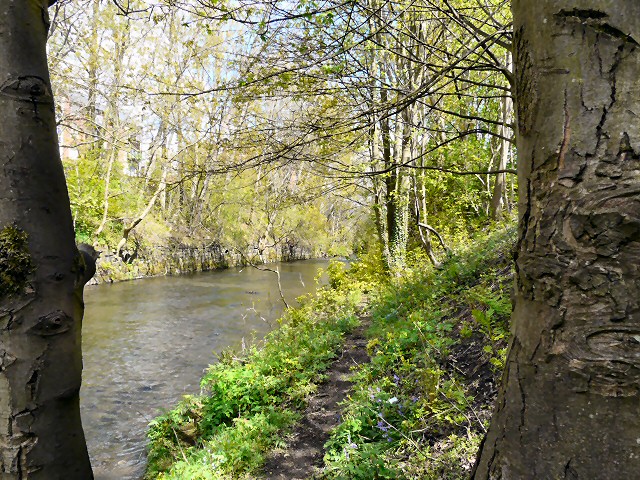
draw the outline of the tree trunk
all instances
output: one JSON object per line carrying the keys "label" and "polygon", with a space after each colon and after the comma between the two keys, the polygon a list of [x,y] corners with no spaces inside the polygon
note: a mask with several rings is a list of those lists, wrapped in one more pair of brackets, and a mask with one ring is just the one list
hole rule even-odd
{"label": "tree trunk", "polygon": [[512,341],[495,414],[478,460],[474,479],[636,479],[640,470],[640,208],[640,90],[640,3],[635,0],[578,2],[566,0],[513,1],[515,33],[516,93],[520,187],[520,226]]}
{"label": "tree trunk", "polygon": [[103,214],[101,222],[99,226],[96,230],[94,234],[96,238],[100,235],[106,226],[108,219],[109,204],[110,194],[110,183],[113,167],[116,157],[117,153],[117,148],[115,144],[111,148],[107,166],[105,181],[105,187],[103,205]]}
{"label": "tree trunk", "polygon": [[70,208],[57,141],[53,101],[46,60],[47,0],[5,2],[0,20],[0,183],[0,292],[0,478],[5,479],[53,480],[60,479],[92,479],[92,474],[80,419],[79,394],[82,367],[80,334],[83,309],[82,295],[84,263],[75,246]]}
{"label": "tree trunk", "polygon": [[[512,112],[512,100],[508,95],[501,99],[501,117],[503,125],[500,126],[500,134],[503,138],[500,139],[500,157],[498,165],[498,170],[504,170],[508,167],[508,162],[511,149],[511,143],[508,139],[511,135],[511,128],[507,125],[511,122]],[[507,184],[506,179],[506,173],[500,173],[496,175],[490,207],[490,214],[492,219],[497,220],[501,218],[506,206],[508,209],[507,201],[506,188]],[[507,64],[510,68],[510,54],[507,57]]]}
{"label": "tree trunk", "polygon": [[418,205],[416,205],[415,215],[416,215],[418,231],[424,250],[431,262],[436,268],[440,268],[443,265],[436,258],[431,239],[431,231],[427,228],[425,228],[426,224],[420,221],[422,215],[422,211]]}
{"label": "tree trunk", "polygon": [[410,147],[410,128],[408,120],[408,112],[405,110],[396,116],[395,135],[395,148],[384,148],[389,151],[390,160],[385,160],[385,165],[394,166],[385,179],[386,187],[385,205],[386,209],[386,226],[388,237],[388,251],[385,264],[392,275],[399,276],[405,266],[408,236],[409,190],[409,178],[404,171],[403,166],[409,163],[411,158]]}
{"label": "tree trunk", "polygon": [[[102,145],[101,133],[97,121],[97,100],[98,96],[100,60],[99,56],[100,50],[100,21],[99,17],[100,13],[100,0],[93,0],[89,40],[91,47],[89,50],[89,55],[87,68],[88,80],[88,88],[87,115],[89,122],[89,131],[91,136],[92,150]],[[98,143],[92,143],[97,139]]]}
{"label": "tree trunk", "polygon": [[[436,230],[426,224],[427,210],[427,198],[425,180],[425,171],[416,169],[413,173],[414,197],[414,202],[415,216],[419,235],[424,249],[429,259],[436,268],[441,268],[441,263],[436,258],[431,239],[431,232]],[[448,250],[442,241],[442,237],[438,233],[438,237],[443,244],[445,250]]]}
{"label": "tree trunk", "polygon": [[[391,266],[390,256],[391,246],[389,240],[393,235],[394,222],[396,217],[395,204],[392,199],[394,189],[396,182],[396,169],[394,168],[387,173],[384,177],[384,210],[386,217],[384,222],[386,235],[383,253],[386,268],[390,270]],[[392,166],[391,139],[389,116],[385,113],[380,122],[380,130],[382,149],[382,159],[384,168],[388,169]],[[381,88],[380,93],[380,100],[383,105],[387,105],[388,101],[388,95],[385,88]]]}
{"label": "tree trunk", "polygon": [[167,166],[166,163],[163,167],[162,176],[158,186],[151,198],[146,205],[144,210],[127,225],[124,228],[122,237],[116,248],[117,255],[123,258],[123,250],[128,240],[130,234],[145,218],[152,210],[158,198],[166,189]]}

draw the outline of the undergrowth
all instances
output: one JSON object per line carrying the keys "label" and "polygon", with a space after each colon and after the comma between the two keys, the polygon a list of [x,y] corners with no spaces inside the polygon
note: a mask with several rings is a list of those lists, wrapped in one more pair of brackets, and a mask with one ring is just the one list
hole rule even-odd
{"label": "undergrowth", "polygon": [[322,378],[322,372],[332,363],[344,334],[357,326],[356,308],[361,298],[358,289],[338,289],[326,288],[315,297],[305,297],[300,308],[288,310],[281,322],[280,328],[270,333],[261,345],[251,347],[246,355],[239,357],[231,350],[220,355],[219,362],[211,366],[201,381],[202,395],[185,397],[177,407],[152,422],[148,436],[150,441],[146,479],[202,479],[253,478],[252,473],[262,466],[265,453],[271,448],[282,446],[282,437],[299,416],[299,412]]}
{"label": "undergrowth", "polygon": [[439,270],[429,267],[427,259],[414,254],[401,278],[390,280],[384,273],[377,252],[364,255],[348,269],[338,262],[329,264],[330,286],[321,290],[317,297],[306,297],[301,308],[288,310],[279,329],[271,333],[260,347],[251,347],[249,354],[238,359],[233,352],[225,352],[202,380],[203,395],[186,397],[180,405],[151,423],[149,462],[146,479],[205,479],[258,478],[266,454],[272,449],[283,446],[283,440],[335,356],[345,334],[357,325],[356,309],[363,293],[367,295],[372,322],[367,349],[372,361],[354,370],[354,388],[343,405],[342,420],[327,442],[324,466],[317,476],[324,479],[363,480],[388,479],[467,479],[495,400],[497,380],[504,365],[510,311],[511,264],[515,227],[506,227],[488,234],[448,258]]}
{"label": "undergrowth", "polygon": [[[440,270],[424,268],[424,261],[406,271],[402,279],[381,285],[372,297],[371,312],[373,319],[368,346],[371,362],[361,367],[355,374],[355,388],[345,404],[342,422],[334,431],[326,446],[325,465],[321,477],[327,479],[362,480],[385,479],[468,479],[481,438],[487,426],[496,390],[495,385],[504,365],[510,312],[511,262],[515,229],[510,227],[488,234],[446,261]],[[344,284],[354,272],[344,272]]]}

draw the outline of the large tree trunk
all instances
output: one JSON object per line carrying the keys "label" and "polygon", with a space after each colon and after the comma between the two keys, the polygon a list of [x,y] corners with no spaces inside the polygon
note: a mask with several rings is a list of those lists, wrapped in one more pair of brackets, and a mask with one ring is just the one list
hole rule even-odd
{"label": "large tree trunk", "polygon": [[514,0],[516,85],[520,187],[520,230],[513,323],[514,334],[495,414],[482,449],[474,479],[637,479],[640,471],[640,128],[640,3],[636,0],[602,1]]}
{"label": "large tree trunk", "polygon": [[90,479],[92,475],[80,419],[79,398],[82,365],[80,338],[84,263],[76,250],[68,197],[57,142],[54,108],[46,60],[47,0],[4,2],[0,19],[0,188],[0,371],[0,478],[37,480]]}

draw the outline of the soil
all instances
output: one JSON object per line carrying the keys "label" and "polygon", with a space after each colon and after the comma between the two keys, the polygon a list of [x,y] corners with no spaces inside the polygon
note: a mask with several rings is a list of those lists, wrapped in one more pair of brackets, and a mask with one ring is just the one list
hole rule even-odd
{"label": "soil", "polygon": [[301,420],[294,429],[288,440],[288,448],[274,452],[266,461],[263,473],[264,480],[306,480],[313,476],[323,466],[324,444],[329,439],[330,431],[339,424],[342,408],[340,404],[347,396],[352,384],[349,379],[353,367],[370,361],[365,348],[367,343],[364,333],[371,320],[367,318],[362,318],[361,326],[345,337],[341,354],[328,370],[326,381],[320,385],[317,392],[310,400]]}
{"label": "soil", "polygon": [[[486,344],[486,339],[481,335],[476,333],[468,338],[459,338],[458,343],[451,348],[450,353],[443,363],[444,368],[451,371],[455,371],[460,374],[465,385],[467,394],[473,397],[473,403],[469,406],[477,425],[490,420],[494,408],[494,404],[497,398],[500,372],[493,369],[486,353],[483,349]],[[506,347],[506,342],[502,341],[497,347]]]}

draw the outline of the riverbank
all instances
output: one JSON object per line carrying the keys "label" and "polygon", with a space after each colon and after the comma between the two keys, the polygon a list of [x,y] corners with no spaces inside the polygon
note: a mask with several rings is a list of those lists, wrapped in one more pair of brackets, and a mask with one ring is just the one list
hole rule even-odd
{"label": "riverbank", "polygon": [[345,291],[324,288],[318,296],[308,296],[299,308],[286,310],[280,327],[267,335],[264,343],[251,346],[245,355],[232,351],[223,352],[202,379],[201,385],[206,394],[186,397],[176,408],[152,422],[149,435],[150,440],[149,465],[146,478],[172,478],[176,479],[217,478],[211,475],[226,475],[229,479],[233,474],[254,472],[262,466],[266,453],[274,447],[283,446],[282,434],[288,432],[295,421],[300,418],[300,412],[323,378],[323,373],[331,363],[343,341],[343,335],[358,326],[357,314],[361,296],[357,290]]}
{"label": "riverbank", "polygon": [[[197,394],[200,390],[199,384],[204,371],[215,359],[213,352],[221,352],[230,346],[242,350],[242,345],[261,340],[264,335],[275,328],[284,309],[275,274],[254,268],[231,269],[186,275],[166,276],[94,286],[85,290],[85,315],[83,321],[83,384],[81,392],[81,405],[84,428],[96,480],[139,480],[144,473],[146,462],[146,435],[148,423],[155,417],[180,401],[184,394]],[[268,267],[279,270],[282,289],[289,304],[296,305],[296,298],[316,291],[317,270],[327,266],[327,260],[308,260],[296,262],[273,264]]]}
{"label": "riverbank", "polygon": [[361,480],[377,478],[467,479],[479,444],[488,423],[497,389],[496,385],[504,363],[510,310],[511,256],[515,228],[508,227],[484,236],[454,257],[448,259],[439,271],[427,266],[425,259],[416,259],[399,280],[386,280],[374,255],[366,257],[346,271],[337,262],[329,267],[330,285],[298,309],[287,311],[281,327],[243,357],[229,351],[202,379],[203,395],[188,397],[172,411],[151,423],[148,478],[185,479],[265,478],[275,469],[272,456],[265,471],[264,462],[274,448],[285,448],[294,423],[302,416],[323,382],[331,378],[331,365],[342,345],[365,314],[371,318],[366,347],[372,361],[355,366],[350,381],[354,383],[345,403],[340,408],[341,420],[325,444],[323,463],[315,472],[315,478]]}
{"label": "riverbank", "polygon": [[234,267],[242,267],[252,264],[257,265],[279,262],[288,262],[311,259],[318,256],[316,252],[295,244],[283,244],[279,248],[271,247],[259,251],[243,252],[225,247],[217,243],[192,245],[176,242],[172,242],[165,245],[143,246],[131,252],[125,251],[121,256],[104,245],[96,247],[100,255],[96,263],[96,272],[88,285],[93,285],[168,275],[177,275],[226,269]]}

